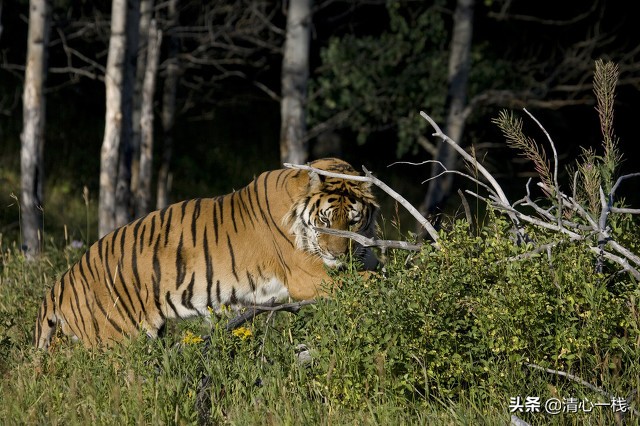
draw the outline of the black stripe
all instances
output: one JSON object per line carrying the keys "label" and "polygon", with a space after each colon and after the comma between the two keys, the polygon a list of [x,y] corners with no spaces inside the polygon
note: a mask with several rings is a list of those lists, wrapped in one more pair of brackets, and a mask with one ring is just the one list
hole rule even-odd
{"label": "black stripe", "polygon": [[282,267],[285,269],[288,274],[291,274],[291,268],[290,268],[285,260],[280,248],[274,243],[274,247]]}
{"label": "black stripe", "polygon": [[290,239],[281,229],[278,223],[274,219],[270,209],[270,204],[268,194],[267,184],[267,180],[268,174],[264,181],[264,194],[268,215],[272,223],[272,224],[285,240],[293,248],[295,248],[294,243]]}
{"label": "black stripe", "polygon": [[[258,182],[256,178],[253,183],[253,191],[256,197],[256,201],[257,207],[261,215],[264,222],[268,224],[268,220],[265,212],[262,208],[260,201],[260,199],[258,187]],[[266,176],[265,178],[265,186],[266,184]]]}
{"label": "black stripe", "polygon": [[170,206],[168,206],[159,211],[160,221],[160,226],[161,228],[164,224],[164,218],[166,213]]}
{"label": "black stripe", "polygon": [[111,255],[114,256],[115,255],[115,251],[116,239],[122,229],[121,227],[114,230],[114,231],[110,236],[111,251]]}
{"label": "black stripe", "polygon": [[207,305],[208,307],[212,307],[213,306],[213,302],[211,298],[212,296],[211,292],[212,286],[212,280],[207,280]]}
{"label": "black stripe", "polygon": [[246,273],[249,284],[252,292],[255,292],[256,288],[256,284],[253,276],[247,271]]}
{"label": "black stripe", "polygon": [[185,308],[190,309],[194,309],[194,306],[192,302],[194,283],[195,285],[195,274],[192,274],[191,280],[190,281],[185,290],[182,294],[182,304]]}
{"label": "black stripe", "polygon": [[[246,225],[244,217],[244,213],[243,211],[245,208],[242,198],[242,193],[233,193],[236,194],[234,202],[238,204],[238,214],[242,222],[243,228],[246,229]],[[235,223],[235,218],[234,220],[234,225]]]}
{"label": "black stripe", "polygon": [[221,291],[220,282],[218,279],[216,282],[216,297],[218,304],[220,304],[222,303],[221,296]]}
{"label": "black stripe", "polygon": [[195,204],[193,209],[191,226],[192,240],[194,248],[196,246],[196,242],[197,220],[199,218],[201,210],[201,199],[196,199]]}
{"label": "black stripe", "polygon": [[173,213],[173,209],[167,208],[169,213],[167,218],[167,222],[165,226],[165,244],[164,242],[165,248],[168,244],[169,240],[169,236],[171,228],[172,217]]}
{"label": "black stripe", "polygon": [[[65,288],[64,281],[65,278],[69,271],[66,271],[62,276],[59,281],[59,285],[60,291],[58,297],[58,306],[62,307],[62,302],[61,302],[63,297]],[[53,293],[53,288],[52,291]]]}
{"label": "black stripe", "polygon": [[186,274],[186,265],[184,261],[182,253],[183,243],[183,235],[181,231],[179,242],[176,252],[176,288],[177,290],[184,281]]}
{"label": "black stripe", "polygon": [[228,233],[227,236],[228,248],[231,259],[232,272],[237,281],[239,281],[239,278],[236,269],[235,257],[232,244],[231,243],[230,238]]}
{"label": "black stripe", "polygon": [[155,305],[158,312],[164,319],[165,316],[162,310],[162,305],[160,299],[160,292],[161,272],[160,263],[158,255],[159,237],[154,246],[153,251],[152,266],[153,264],[152,285]]}
{"label": "black stripe", "polygon": [[261,279],[265,279],[266,277],[264,276],[260,265],[257,265],[258,275]]}
{"label": "black stripe", "polygon": [[239,199],[240,207],[242,208],[241,212],[241,216],[243,221],[243,226],[244,224],[246,228],[246,226],[244,218],[244,214],[242,214],[242,210],[245,210],[244,211],[248,217],[252,225],[255,226],[254,223],[253,219],[252,214],[249,210],[245,201],[245,197],[250,197],[248,194],[248,189],[246,186],[241,192],[238,198]]}
{"label": "black stripe", "polygon": [[95,299],[97,307],[103,315],[104,317],[110,324],[120,335],[124,335],[124,333],[121,327],[109,316],[101,303],[99,298]]}
{"label": "black stripe", "polygon": [[[250,186],[246,186],[245,189],[251,210],[252,216],[253,216],[252,221],[253,224],[253,218],[258,219],[258,217],[255,210],[252,197],[251,195],[255,192]],[[254,183],[254,188],[255,186],[255,181]],[[256,200],[257,198],[257,193],[256,195]]]}
{"label": "black stripe", "polygon": [[149,234],[149,239],[147,245],[150,246],[153,244],[153,240],[155,232],[156,220],[157,214],[153,214],[151,218],[151,226]]}
{"label": "black stripe", "polygon": [[[127,296],[127,300],[124,300],[121,296],[119,300],[123,302],[122,304],[125,309],[126,313],[132,324],[136,325],[136,321],[134,317],[133,312],[135,309],[131,295],[129,291],[127,283],[124,278],[122,271],[123,267],[122,261],[120,261],[118,269],[118,277],[120,280],[122,288]],[[125,304],[128,299],[129,307]]]}
{"label": "black stripe", "polygon": [[123,233],[122,231],[120,242],[120,255],[122,256],[125,252],[125,244],[126,234],[129,227],[127,226],[126,226],[122,228]]}
{"label": "black stripe", "polygon": [[234,198],[236,197],[237,193],[235,192],[230,195],[231,216],[232,224],[233,224],[234,232],[237,234],[238,231],[235,216],[235,205]]}
{"label": "black stripe", "polygon": [[88,281],[82,261],[81,261],[76,264],[76,270],[80,272],[81,280],[80,280],[84,296],[83,295],[83,300],[88,312],[91,321],[93,325],[94,334],[92,335],[96,338],[99,338],[100,329],[95,316],[95,313],[90,304],[90,301],[95,300],[95,293],[92,287],[92,283]]}
{"label": "black stripe", "polygon": [[175,315],[175,317],[180,318],[181,318],[175,306],[170,297],[171,293],[167,291],[165,295],[165,298],[169,307],[172,309]]}
{"label": "black stripe", "polygon": [[236,288],[234,287],[232,287],[231,297],[229,303],[233,305],[238,303],[238,301],[236,293]]}
{"label": "black stripe", "polygon": [[[69,282],[71,290],[74,296],[75,305],[78,310],[78,314],[80,318],[80,323],[82,330],[78,325],[78,328],[86,338],[82,337],[83,336],[78,336],[81,340],[85,340],[89,338],[89,335],[86,328],[86,323],[81,307],[80,297],[78,297],[78,290],[76,287],[76,283],[75,274],[72,272],[69,276]],[[81,299],[86,303],[86,293],[85,297]]]}
{"label": "black stripe", "polygon": [[218,243],[218,214],[217,209],[218,211],[217,203],[214,202],[213,207],[212,205],[213,213],[213,222],[215,241],[216,246]]}
{"label": "black stripe", "polygon": [[[291,174],[291,170],[281,170],[278,174],[275,184],[276,188],[283,186],[286,184],[287,177]],[[297,174],[292,177],[297,177]]]}
{"label": "black stripe", "polygon": [[214,271],[213,270],[213,265],[209,250],[209,246],[207,232],[207,227],[205,226],[203,234],[203,245],[204,257],[206,268],[206,277],[207,285],[209,288],[212,284]]}
{"label": "black stripe", "polygon": [[83,257],[83,259],[86,264],[88,269],[91,276],[92,281],[96,282],[96,277],[94,273],[93,269],[90,262],[90,250],[87,250],[87,251]]}
{"label": "black stripe", "polygon": [[216,203],[219,205],[220,211],[220,225],[223,225],[224,223],[224,202],[225,198],[228,198],[225,196],[220,196],[215,199]]}
{"label": "black stripe", "polygon": [[[133,322],[133,318],[128,308],[125,304],[124,299],[116,287],[116,283],[114,279],[111,275],[111,268],[109,265],[109,256],[105,260],[105,271],[107,278],[108,283],[111,285],[112,290],[115,295],[115,299],[111,291],[110,290],[109,294],[118,313],[122,319],[126,319],[120,306],[123,306],[125,310],[127,315]],[[117,262],[117,266],[118,276],[120,276],[121,271],[121,267],[119,262]],[[122,303],[118,303],[118,301],[122,301]]]}
{"label": "black stripe", "polygon": [[[79,302],[76,291],[71,283],[70,279],[69,274],[65,274],[65,280],[69,279],[68,287],[70,288],[71,294],[69,298],[68,306],[71,308],[71,312],[73,315],[73,321],[70,321],[69,318],[66,318],[68,327],[77,330],[73,332],[78,338],[82,339],[83,332],[78,326],[79,320],[78,313],[76,309],[77,306],[79,310]],[[62,307],[62,297],[60,297],[60,303]]]}

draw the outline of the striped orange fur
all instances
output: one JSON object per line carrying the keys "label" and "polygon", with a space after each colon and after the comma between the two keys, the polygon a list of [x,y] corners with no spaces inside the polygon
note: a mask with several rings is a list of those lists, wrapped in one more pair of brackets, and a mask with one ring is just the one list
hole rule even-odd
{"label": "striped orange fur", "polygon": [[[300,170],[282,169],[263,173],[247,186],[230,194],[214,198],[184,201],[151,213],[111,232],[92,245],[79,261],[61,276],[44,298],[36,321],[34,344],[40,348],[47,348],[58,324],[64,334],[80,340],[87,346],[109,345],[142,332],[151,337],[158,336],[168,319],[208,315],[209,306],[218,312],[223,305],[239,306],[264,303],[273,298],[303,300],[326,294],[331,281],[326,268],[339,266],[341,256],[347,253],[351,244],[347,239],[316,232],[311,226],[353,230],[367,236],[374,234],[377,205],[368,183],[332,178]],[[356,171],[346,162],[336,159],[324,159],[310,163],[314,167],[324,170],[357,175]],[[354,252],[368,263],[375,258],[369,250],[358,246]]]}

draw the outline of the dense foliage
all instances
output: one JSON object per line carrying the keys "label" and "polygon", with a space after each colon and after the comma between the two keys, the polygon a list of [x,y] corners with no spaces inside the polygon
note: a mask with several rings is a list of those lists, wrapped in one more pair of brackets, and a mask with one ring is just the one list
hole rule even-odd
{"label": "dense foliage", "polygon": [[[515,244],[508,222],[490,214],[476,232],[464,221],[456,221],[441,232],[441,250],[426,246],[421,253],[389,252],[384,272],[366,281],[348,271],[343,273],[344,287],[333,298],[305,308],[296,316],[286,313],[260,317],[232,333],[225,331],[226,318],[175,323],[164,340],[139,339],[107,351],[90,351],[63,339],[56,340],[50,353],[36,352],[31,346],[31,335],[38,303],[55,276],[81,254],[78,250],[49,248],[42,261],[27,264],[14,248],[3,247],[0,268],[0,400],[0,417],[16,423],[190,424],[207,419],[213,423],[247,424],[320,423],[345,424],[449,424],[453,422],[505,424],[508,420],[511,397],[572,398],[606,403],[610,398],[568,378],[535,369],[527,364],[568,372],[617,397],[630,398],[631,407],[636,407],[640,373],[640,291],[635,281],[613,269],[594,273],[595,257],[576,243],[565,243],[541,254],[515,257],[531,251],[532,246]],[[515,413],[532,424],[614,423],[614,413],[610,407],[596,407],[591,413]],[[637,223],[621,217],[614,224],[630,246],[638,247]],[[543,243],[548,236],[540,231],[528,230],[530,236]],[[300,352],[307,348],[312,360],[300,363]]]}

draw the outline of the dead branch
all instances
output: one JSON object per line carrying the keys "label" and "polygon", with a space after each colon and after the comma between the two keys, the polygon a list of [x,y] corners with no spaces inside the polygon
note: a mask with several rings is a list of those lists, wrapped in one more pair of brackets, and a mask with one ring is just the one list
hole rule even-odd
{"label": "dead branch", "polygon": [[369,238],[357,233],[349,231],[327,228],[311,227],[318,232],[348,238],[353,240],[365,247],[370,247],[393,248],[414,251],[420,251],[422,247],[422,244],[413,244],[405,241],[391,240],[384,240]]}
{"label": "dead branch", "polygon": [[[481,185],[490,195],[484,196],[469,190],[464,191],[509,216],[517,227],[521,222],[568,236],[570,241],[585,241],[587,250],[599,255],[596,269],[600,272],[603,258],[615,264],[640,281],[640,257],[613,239],[607,223],[611,213],[640,214],[640,209],[621,209],[613,206],[613,199],[616,190],[623,181],[632,177],[640,177],[640,172],[619,177],[608,195],[599,188],[601,205],[600,214],[597,220],[576,201],[575,196],[568,196],[561,191],[557,178],[558,170],[558,156],[553,141],[540,122],[525,110],[545,134],[553,150],[554,160],[553,182],[550,187],[542,182],[536,184],[548,194],[555,196],[556,204],[548,209],[543,208],[535,201],[531,199],[529,188],[531,180],[526,184],[526,196],[514,203],[510,203],[499,184],[488,171],[471,156],[440,130],[436,123],[425,113],[420,113],[435,129],[434,136],[439,137],[449,144],[466,160],[475,167],[490,184],[490,188],[486,185]],[[516,209],[519,205],[531,207],[537,217],[526,214]],[[457,173],[477,183],[477,179],[460,172],[445,169],[444,173]],[[553,242],[542,247],[549,249],[558,243]],[[522,256],[527,257],[536,253],[538,249],[534,248],[533,252]],[[571,221],[572,217],[579,221]],[[595,240],[595,245],[589,242]]]}
{"label": "dead branch", "polygon": [[291,303],[276,303],[274,299],[273,299],[265,304],[247,306],[245,311],[232,319],[228,322],[225,328],[228,331],[232,331],[248,321],[263,313],[268,312],[287,311],[285,312],[297,313],[302,307],[316,303],[315,299]]}
{"label": "dead branch", "polygon": [[[553,374],[565,377],[568,379],[588,388],[610,399],[614,398],[616,395],[611,394],[600,388],[586,381],[575,375],[559,370],[555,370],[546,368],[535,364],[529,363],[524,363],[525,366],[542,371]],[[640,416],[640,412],[639,411],[629,406],[629,410],[636,416]]]}

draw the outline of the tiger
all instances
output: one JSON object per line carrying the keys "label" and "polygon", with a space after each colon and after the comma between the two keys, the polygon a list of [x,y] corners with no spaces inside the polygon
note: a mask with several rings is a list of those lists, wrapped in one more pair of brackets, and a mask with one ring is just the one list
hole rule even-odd
{"label": "tiger", "polygon": [[[312,171],[286,168],[262,173],[244,188],[222,196],[182,201],[142,217],[107,234],[89,247],[85,254],[58,279],[46,294],[38,312],[33,343],[37,348],[48,349],[58,324],[64,334],[88,347],[110,346],[144,332],[150,339],[163,335],[168,320],[210,315],[228,308],[234,309],[276,301],[304,300],[328,296],[341,284],[332,280],[329,270],[343,267],[346,254],[362,259],[364,273],[376,267],[377,259],[371,248],[360,246],[347,238],[319,232],[320,228],[350,230],[366,237],[374,237],[379,207],[369,182],[329,177]],[[356,176],[360,175],[348,162],[334,158],[325,158],[308,163],[315,169]]]}

